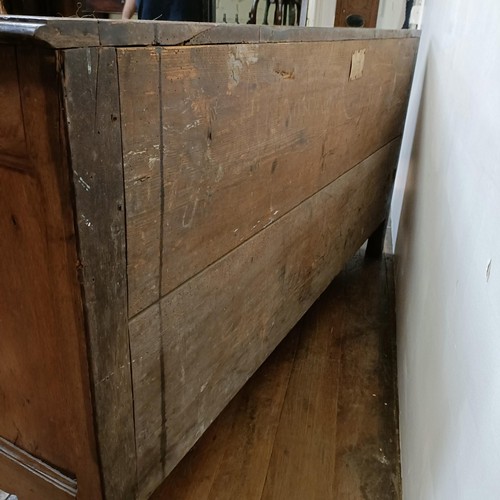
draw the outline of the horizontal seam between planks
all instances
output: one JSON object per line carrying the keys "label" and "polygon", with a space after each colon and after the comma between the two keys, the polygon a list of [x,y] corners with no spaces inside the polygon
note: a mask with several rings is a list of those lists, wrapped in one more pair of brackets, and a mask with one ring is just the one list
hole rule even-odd
{"label": "horizontal seam between planks", "polygon": [[213,266],[233,252],[234,252],[264,231],[270,228],[284,217],[290,214],[303,204],[334,183],[338,181],[354,169],[382,150],[386,148],[391,144],[401,139],[402,135],[399,134],[349,169],[333,180],[302,200],[287,211],[274,220],[269,224],[247,238],[236,246],[220,256],[215,260],[203,268],[163,295],[156,300],[139,311],[129,318],[129,322],[133,320],[147,310],[157,304],[191,280],[203,273],[207,271]]}

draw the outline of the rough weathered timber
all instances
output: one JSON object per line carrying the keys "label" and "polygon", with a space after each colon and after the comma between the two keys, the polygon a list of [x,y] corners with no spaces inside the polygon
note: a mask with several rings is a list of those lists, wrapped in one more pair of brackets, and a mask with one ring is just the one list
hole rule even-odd
{"label": "rough weathered timber", "polygon": [[107,46],[192,45],[207,45],[237,43],[268,43],[309,42],[372,39],[394,39],[415,38],[419,36],[419,32],[414,30],[387,30],[342,28],[336,29],[324,28],[279,27],[248,25],[230,25],[224,24],[148,21],[123,21],[96,19],[69,19],[33,17],[0,16],[0,38],[16,38],[22,40],[31,40],[49,45],[55,48],[70,48]]}
{"label": "rough weathered timber", "polygon": [[158,299],[160,295],[161,216],[162,200],[161,158],[162,134],[160,93],[160,50],[153,48],[121,49],[117,52],[120,85],[121,121],[125,187],[127,231],[127,263],[129,316],[133,316]]}
{"label": "rough weathered timber", "polygon": [[137,490],[138,498],[148,498],[165,475],[166,426],[165,415],[165,410],[167,403],[164,399],[164,341],[161,336],[160,307],[158,303],[131,319],[129,329],[130,333],[131,355],[133,365],[134,407],[137,459]]}
{"label": "rough weathered timber", "polygon": [[[398,411],[395,366],[394,296],[391,258],[365,259],[365,250],[360,250],[221,414],[155,493],[151,500],[257,500],[352,499],[401,500],[398,442]],[[297,344],[293,361],[286,344]],[[289,382],[283,380],[283,364],[288,364]],[[268,448],[272,448],[271,460],[266,456]],[[250,458],[261,456],[259,462]]]}
{"label": "rough weathered timber", "polygon": [[123,46],[147,46],[156,45],[157,36],[156,38],[157,23],[149,22],[127,22],[112,20],[98,20],[99,40],[99,44],[102,46],[118,47]]}
{"label": "rough weathered timber", "polygon": [[[345,261],[373,231],[385,216],[385,199],[390,191],[400,143],[399,139],[388,145],[223,258],[161,300],[162,334],[165,352],[164,366],[167,433],[166,472],[170,471],[191,447],[223,408],[336,275]],[[363,220],[362,225],[352,225],[353,220]]]}
{"label": "rough weathered timber", "polygon": [[95,422],[106,500],[134,498],[136,481],[135,441],[133,421],[133,399],[130,360],[127,311],[125,209],[117,68],[115,48],[93,49],[71,49],[64,53],[64,72],[66,91],[66,108],[76,210],[75,218],[78,229],[79,249],[93,387]]}
{"label": "rough weathered timber", "polygon": [[[280,217],[399,135],[402,131],[415,52],[415,40],[384,40],[380,41],[307,44],[266,45],[166,48],[162,50],[162,101],[164,122],[164,182],[165,196],[162,259],[162,295],[166,294]],[[349,81],[352,52],[362,48],[367,50],[362,79]]]}
{"label": "rough weathered timber", "polygon": [[[42,349],[25,356],[36,364],[64,332],[62,354],[70,353],[63,367],[69,374],[68,389],[60,389],[70,409],[53,417],[32,391],[39,412],[28,412],[19,398],[2,420],[12,442],[18,440],[13,422],[28,426],[32,414],[41,415],[41,434],[19,433],[20,446],[57,457],[51,462],[77,474],[78,491],[100,494],[99,479],[95,480],[96,462],[102,470],[103,490],[108,498],[144,498],[181,457],[311,303],[354,250],[386,216],[390,163],[385,176],[351,176],[400,134],[417,43],[410,33],[297,30],[176,23],[118,23],[106,21],[35,19],[20,23],[13,19],[0,23],[0,39],[23,44],[35,63],[12,71],[12,53],[3,54],[9,80],[22,76],[21,106],[8,99],[5,108],[15,119],[0,122],[5,151],[1,155],[5,214],[1,227],[11,243],[16,240],[18,218],[8,219],[11,207],[20,214],[33,239],[19,242],[20,254],[7,253],[7,286],[2,289],[14,353],[21,352],[27,342],[15,328],[31,331],[30,313],[18,318],[15,305],[31,298],[7,295],[16,281],[16,263],[24,269],[24,284],[35,263],[44,267],[32,284],[45,297],[37,303],[37,318],[48,318],[42,330],[51,341],[29,334]],[[51,152],[59,151],[62,174],[38,189],[41,178],[31,154],[24,153],[22,129],[34,131],[39,152],[49,143]],[[38,59],[50,62],[55,78],[40,81],[36,76]],[[352,51],[362,51],[367,57],[351,82]],[[37,130],[45,114],[52,125],[51,140]],[[59,360],[52,353],[45,360],[52,381]],[[42,243],[52,249],[59,244],[66,255],[37,252]],[[38,85],[51,87],[51,101],[32,90]],[[52,427],[67,428],[68,447],[62,432],[55,437]],[[50,206],[62,198],[63,218]],[[67,328],[65,321],[68,301],[74,309]],[[360,199],[372,208],[357,210]],[[90,373],[92,394],[84,382]],[[79,402],[67,402],[84,390]],[[79,345],[79,356],[71,352],[72,345]],[[44,175],[54,177],[52,168],[44,169]],[[62,278],[75,286],[59,286]],[[122,47],[113,46],[114,35]],[[75,281],[80,269],[81,286]]]}

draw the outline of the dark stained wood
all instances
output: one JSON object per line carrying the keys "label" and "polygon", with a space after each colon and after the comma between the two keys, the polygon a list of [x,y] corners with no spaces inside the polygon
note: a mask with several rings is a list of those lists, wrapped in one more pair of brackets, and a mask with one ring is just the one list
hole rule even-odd
{"label": "dark stained wood", "polygon": [[21,450],[4,439],[0,438],[0,487],[5,487],[10,493],[27,500],[38,500],[42,498],[57,500],[68,500],[76,498],[76,482]]}
{"label": "dark stained wood", "polygon": [[[55,53],[39,48],[16,48],[17,61],[12,60],[14,48],[7,46],[0,46],[1,59],[9,65],[0,64],[0,80],[9,91],[0,93],[0,108],[11,111],[11,125],[2,121],[7,140],[1,143],[0,174],[0,311],[1,325],[0,346],[1,357],[0,368],[0,435],[32,455],[75,476],[81,497],[100,498],[100,483],[92,424],[87,354],[83,329],[83,312],[77,270],[78,265],[72,205],[67,187],[70,183],[58,92],[60,84]],[[9,475],[2,474],[2,484],[6,490],[27,492],[40,482],[34,473],[26,473],[20,476],[9,468]],[[21,108],[24,133],[20,133],[18,123]],[[18,76],[19,90],[15,90],[13,67]],[[20,139],[15,145],[12,138]],[[9,467],[3,460],[3,467]]]}
{"label": "dark stained wood", "polygon": [[136,479],[136,465],[132,391],[128,329],[126,260],[125,209],[117,67],[115,50],[110,48],[99,49],[77,49],[64,52],[64,72],[66,91],[66,110],[76,208],[75,217],[78,229],[79,251],[93,383],[95,420],[102,474],[106,499],[134,499]]}
{"label": "dark stained wood", "polygon": [[160,88],[159,73],[160,52],[154,48],[118,50],[118,59],[120,90],[122,140],[125,186],[127,230],[128,286],[129,315],[133,316],[160,298],[160,262],[162,190],[161,165],[161,157],[162,153]]}
{"label": "dark stained wood", "polygon": [[[386,40],[335,44],[290,44],[277,49],[271,45],[249,45],[163,49],[162,77],[165,82],[162,88],[163,115],[168,119],[165,129],[164,173],[165,193],[162,281],[162,295],[167,293],[239,245],[399,135],[402,131],[415,53],[415,40]],[[356,49],[367,49],[362,78],[350,82],[351,55]]]}
{"label": "dark stained wood", "polygon": [[81,2],[78,7],[79,2],[76,0],[2,0],[0,3],[0,14],[6,14],[1,10],[1,5],[4,5],[9,14],[13,15],[34,16],[76,16],[79,10],[81,14]]}
{"label": "dark stained wood", "polygon": [[[400,484],[395,339],[394,296],[391,258],[364,260],[364,252],[360,251],[239,393],[155,493],[152,500],[205,500],[242,498],[246,500],[271,499],[362,499],[400,500]],[[286,374],[291,373],[284,401],[272,393],[265,397],[263,387],[282,387],[284,377],[281,368],[287,362]],[[248,439],[257,429],[277,426],[275,439]],[[274,448],[271,461],[264,459],[244,466],[246,456],[258,454],[269,447]],[[291,357],[290,345],[298,340],[295,357]],[[221,462],[221,456],[232,457],[237,463]],[[269,407],[283,407],[270,418]],[[219,483],[225,488],[215,488]]]}
{"label": "dark stained wood", "polygon": [[[375,28],[377,23],[378,10],[379,6],[379,0],[337,0],[334,27]],[[354,24],[350,24],[350,16],[360,16],[365,24],[362,25]]]}
{"label": "dark stained wood", "polygon": [[23,122],[23,117],[20,90],[17,69],[15,46],[5,46],[0,52],[0,66],[1,72],[0,101],[4,107],[2,113],[0,113],[0,156],[4,158],[3,163],[23,167],[29,167],[30,162],[26,159],[27,147]]}
{"label": "dark stained wood", "polygon": [[[162,299],[161,306],[162,324],[165,349],[165,390],[167,429],[166,472],[170,471],[191,447],[223,408],[325,288],[347,260],[385,217],[385,200],[391,188],[392,175],[397,159],[400,141],[396,140],[375,154],[219,261]],[[364,220],[362,225],[353,225],[352,220]],[[133,387],[137,393],[141,387]],[[194,309],[189,304],[198,304]]]}

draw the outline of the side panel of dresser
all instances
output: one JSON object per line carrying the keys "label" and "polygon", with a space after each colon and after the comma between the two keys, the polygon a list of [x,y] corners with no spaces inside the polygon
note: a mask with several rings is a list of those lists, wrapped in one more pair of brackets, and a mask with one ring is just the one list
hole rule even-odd
{"label": "side panel of dresser", "polygon": [[[0,488],[26,499],[72,498],[78,488],[78,498],[102,498],[94,437],[82,301],[78,276],[79,269],[65,137],[61,118],[60,79],[56,52],[33,46],[1,45],[0,50],[0,256],[0,435],[3,439],[0,457]],[[52,481],[50,474],[41,482],[40,468],[54,469],[56,480]]]}

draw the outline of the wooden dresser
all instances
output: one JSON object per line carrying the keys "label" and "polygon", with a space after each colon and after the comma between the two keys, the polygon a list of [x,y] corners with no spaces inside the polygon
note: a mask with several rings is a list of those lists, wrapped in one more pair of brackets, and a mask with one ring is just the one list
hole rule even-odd
{"label": "wooden dresser", "polygon": [[419,39],[414,32],[337,29],[285,28],[178,23],[2,18],[0,25],[0,319],[0,488],[27,500],[147,498],[173,468],[368,237],[372,252],[380,251]]}

